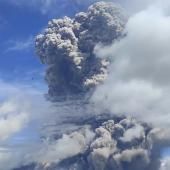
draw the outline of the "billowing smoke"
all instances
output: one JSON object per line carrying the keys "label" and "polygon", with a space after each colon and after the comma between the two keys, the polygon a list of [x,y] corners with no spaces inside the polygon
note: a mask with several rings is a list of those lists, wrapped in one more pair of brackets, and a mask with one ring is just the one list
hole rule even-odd
{"label": "billowing smoke", "polygon": [[162,133],[162,130],[158,129],[154,129],[150,126],[144,123],[136,121],[135,119],[122,117],[115,117],[108,120],[108,117],[93,117],[90,122],[86,120],[82,123],[87,125],[78,130],[69,134],[63,136],[52,144],[48,146],[48,150],[43,144],[44,149],[42,149],[36,153],[36,157],[33,159],[40,163],[34,165],[32,169],[41,170],[55,170],[53,169],[62,170],[108,170],[112,169],[119,170],[159,170],[161,166],[161,149],[169,145],[170,140],[167,136],[169,132]]}
{"label": "billowing smoke", "polygon": [[48,66],[46,74],[46,79],[48,83],[49,87],[49,92],[50,96],[56,96],[66,94],[70,94],[81,93],[85,92],[91,88],[104,81],[107,76],[107,67],[109,63],[108,59],[101,59],[96,57],[93,53],[94,47],[99,43],[103,44],[108,45],[115,39],[121,36],[121,34],[125,26],[127,19],[123,12],[123,10],[111,3],[99,2],[89,7],[87,13],[81,12],[76,14],[75,18],[64,17],[63,19],[55,19],[49,22],[48,27],[43,34],[38,35],[36,39],[36,50],[42,62]]}
{"label": "billowing smoke", "polygon": [[[33,164],[29,166],[25,166],[16,170],[28,169],[45,170],[112,170],[154,170],[165,169],[168,164],[165,165],[166,160],[161,161],[161,151],[166,147],[170,146],[169,129],[165,129],[155,128],[147,122],[144,124],[142,116],[135,116],[138,114],[148,116],[150,121],[153,110],[160,115],[160,111],[167,108],[169,102],[168,95],[165,96],[165,102],[162,100],[167,88],[167,80],[162,77],[163,73],[167,73],[169,67],[167,57],[169,51],[168,44],[163,43],[169,42],[166,36],[162,37],[160,29],[166,33],[169,29],[168,18],[163,17],[159,12],[156,19],[144,12],[131,18],[127,23],[127,18],[123,10],[119,7],[109,2],[98,2],[89,7],[86,13],[83,12],[76,14],[74,18],[65,17],[62,19],[55,19],[49,22],[48,27],[43,33],[37,36],[36,41],[36,51],[42,63],[47,65],[46,78],[49,88],[49,97],[53,99],[60,99],[61,96],[73,96],[78,98],[82,94],[86,94],[92,91],[92,100],[74,100],[70,98],[66,102],[63,100],[53,102],[56,107],[56,115],[58,122],[53,126],[58,127],[53,134],[44,136],[44,143],[36,150],[36,154],[30,154]],[[159,63],[163,72],[159,72],[158,68]],[[160,54],[164,54],[163,59],[158,58]],[[161,100],[160,108],[155,109]],[[125,114],[132,114],[134,117],[129,117]],[[158,87],[165,87],[164,92]],[[55,123],[55,117],[52,118]],[[157,122],[153,125],[159,125]],[[154,25],[157,29],[153,29]]]}
{"label": "billowing smoke", "polygon": [[95,51],[98,56],[102,58],[109,56],[111,57],[112,63],[110,67],[110,73],[106,82],[98,88],[93,97],[93,101],[97,103],[100,106],[108,109],[115,113],[124,113],[139,117],[139,118],[152,123],[155,125],[164,126],[169,126],[170,123],[169,118],[169,113],[170,111],[169,106],[170,98],[169,94],[170,90],[169,86],[170,84],[169,77],[170,59],[170,55],[169,45],[170,41],[169,37],[170,33],[170,18],[167,12],[162,9],[164,9],[157,6],[151,6],[151,7],[132,16],[129,20],[124,31],[127,35],[119,41],[115,42],[110,46],[104,47],[101,45],[96,46]]}

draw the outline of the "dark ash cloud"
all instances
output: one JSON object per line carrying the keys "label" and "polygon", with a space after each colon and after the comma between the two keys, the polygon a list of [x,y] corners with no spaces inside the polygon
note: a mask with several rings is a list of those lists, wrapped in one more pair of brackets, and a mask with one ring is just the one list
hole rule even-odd
{"label": "dark ash cloud", "polygon": [[127,19],[123,12],[123,10],[111,3],[99,2],[89,7],[87,13],[81,12],[76,14],[75,18],[64,17],[63,19],[55,19],[49,22],[48,27],[43,33],[37,36],[36,41],[36,50],[42,62],[47,65],[46,79],[48,83],[49,87],[49,94],[52,96],[57,96],[61,94],[74,94],[84,92],[104,81],[107,76],[107,67],[109,63],[108,59],[100,59],[96,57],[93,53],[94,48],[99,42],[106,45],[112,43],[113,40],[120,37],[126,23]]}

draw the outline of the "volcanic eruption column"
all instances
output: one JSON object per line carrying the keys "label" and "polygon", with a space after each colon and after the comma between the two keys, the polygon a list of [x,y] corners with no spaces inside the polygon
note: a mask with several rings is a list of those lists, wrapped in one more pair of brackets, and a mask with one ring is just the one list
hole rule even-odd
{"label": "volcanic eruption column", "polygon": [[[108,75],[108,67],[111,62],[109,58],[100,58],[95,56],[94,49],[97,44],[108,45],[112,44],[114,40],[120,39],[123,35],[122,34],[128,19],[121,8],[116,6],[112,3],[98,2],[89,7],[87,12],[81,12],[76,14],[74,18],[65,17],[62,19],[54,19],[48,23],[48,27],[43,33],[37,36],[36,41],[36,51],[42,63],[47,65],[46,77],[45,77],[49,87],[49,93],[50,98],[56,99],[62,96],[75,96],[81,94],[87,94],[94,91],[96,86],[104,81]],[[163,147],[168,146],[169,140],[160,129],[155,129],[144,123],[139,122],[132,118],[125,118],[125,117],[118,120],[111,119],[101,122],[98,127],[94,127],[92,123],[90,126],[90,130],[93,134],[90,140],[86,140],[87,136],[83,128],[74,133],[69,134],[70,138],[74,139],[82,146],[79,153],[77,155],[78,157],[69,162],[70,157],[60,161],[59,166],[66,169],[85,170],[112,170],[158,170],[160,167],[160,154]]]}

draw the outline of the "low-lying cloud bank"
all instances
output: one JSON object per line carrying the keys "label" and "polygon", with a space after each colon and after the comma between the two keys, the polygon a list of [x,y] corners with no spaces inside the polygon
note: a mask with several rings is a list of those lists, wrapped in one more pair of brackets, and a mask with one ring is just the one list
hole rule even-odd
{"label": "low-lying cloud bank", "polygon": [[[10,170],[23,164],[28,164],[34,161],[32,157],[36,156],[34,152],[38,150],[41,143],[39,140],[35,141],[32,136],[28,137],[27,140],[21,141],[19,140],[25,135],[26,137],[29,133],[28,129],[31,125],[33,130],[37,133],[37,138],[40,138],[41,130],[41,126],[45,123],[51,122],[48,116],[52,115],[52,108],[49,102],[47,102],[42,94],[42,92],[27,85],[18,84],[14,83],[7,83],[0,79],[0,87],[1,85],[0,92],[1,96],[0,101],[1,99],[0,110],[0,129],[1,127],[0,136],[0,169],[5,170]],[[16,139],[17,134],[19,138]],[[24,135],[19,135],[20,133]]]}

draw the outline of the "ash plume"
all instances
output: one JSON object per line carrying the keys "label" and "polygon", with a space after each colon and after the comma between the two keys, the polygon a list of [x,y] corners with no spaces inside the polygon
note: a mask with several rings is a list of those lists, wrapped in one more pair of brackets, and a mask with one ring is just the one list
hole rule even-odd
{"label": "ash plume", "polygon": [[74,18],[65,17],[62,19],[54,19],[48,23],[48,27],[43,33],[37,36],[35,44],[36,44],[36,50],[41,62],[47,65],[46,77],[49,87],[49,95],[54,97],[59,95],[68,94],[76,94],[86,92],[93,87],[100,83],[104,81],[107,76],[107,67],[109,63],[109,59],[100,59],[96,57],[93,53],[94,47],[99,43],[107,45],[113,42],[113,40],[119,38],[125,26],[127,20],[126,16],[121,8],[116,6],[112,3],[99,2],[89,7],[87,12],[81,12],[76,14]]}
{"label": "ash plume", "polygon": [[[121,73],[126,75],[126,70],[120,70],[127,64],[120,59],[124,59],[120,54],[124,54],[124,50],[130,52],[134,51],[134,54],[139,54],[132,48],[128,49],[128,44],[131,48],[131,43],[124,41],[129,38],[129,32],[126,33],[128,20],[123,9],[109,2],[98,2],[88,8],[87,12],[81,12],[76,14],[74,18],[65,17],[62,19],[55,19],[49,22],[48,27],[43,33],[37,36],[35,44],[37,53],[42,63],[47,65],[46,78],[49,88],[49,97],[55,99],[69,95],[78,98],[80,94],[86,94],[93,91],[92,104],[90,99],[90,101],[79,100],[78,106],[75,100],[70,99],[70,105],[66,105],[67,101],[59,101],[56,109],[56,113],[58,130],[55,135],[45,137],[44,142],[40,148],[31,156],[33,164],[16,169],[17,170],[27,169],[42,170],[113,170],[163,170],[167,167],[163,165],[161,155],[162,149],[170,146],[169,129],[160,129],[142,121],[140,118],[138,121],[133,113],[133,117],[128,117],[126,113],[139,111],[144,113],[145,109],[140,110],[139,104],[134,107],[129,107],[128,102],[142,94],[142,86],[135,86],[132,81],[132,84],[120,84],[111,80],[111,86],[106,86],[110,77],[115,76],[112,80],[120,80],[116,79]],[[118,53],[112,53],[112,47],[114,43],[122,45],[124,49],[118,48]],[[144,94],[147,98],[152,97],[149,92],[153,90],[151,86],[146,86],[146,90]],[[111,66],[114,66],[115,74],[112,74]],[[133,87],[138,89],[133,93]],[[130,99],[127,91],[130,89]],[[113,55],[117,54],[114,61]],[[142,97],[138,100],[143,102]],[[137,36],[139,39],[143,34]],[[100,105],[95,104],[99,101]],[[121,44],[122,41],[126,43]],[[64,103],[64,106],[60,105]]]}
{"label": "ash plume", "polygon": [[[108,170],[112,169],[119,170],[158,170],[163,167],[161,167],[161,149],[167,146],[170,140],[167,136],[169,132],[163,134],[161,129],[154,129],[150,126],[144,123],[137,121],[133,118],[117,117],[116,116],[111,118],[106,121],[101,117],[95,118],[90,124],[86,119],[84,122],[84,127],[69,134],[65,135],[48,148],[48,153],[45,149],[43,154],[38,154],[37,165],[36,163],[32,169],[41,170],[55,170],[53,169],[62,170]],[[94,124],[98,124],[95,128]],[[21,168],[16,170],[21,170]]]}

